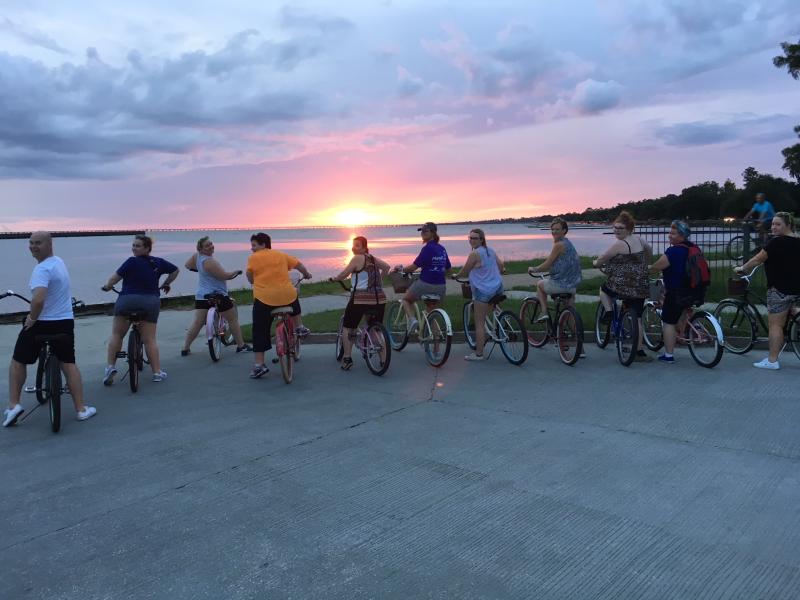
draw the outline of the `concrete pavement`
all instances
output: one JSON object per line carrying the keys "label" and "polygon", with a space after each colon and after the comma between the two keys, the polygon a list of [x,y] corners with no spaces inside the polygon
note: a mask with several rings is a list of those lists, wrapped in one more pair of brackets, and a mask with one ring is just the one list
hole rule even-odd
{"label": "concrete pavement", "polygon": [[[172,355],[163,359],[170,378],[159,385],[146,379],[135,397],[124,382],[107,389],[99,383],[103,340],[90,342],[80,353],[89,399],[100,413],[87,423],[74,422],[69,407],[61,434],[50,434],[45,410],[36,412],[21,426],[0,431],[1,502],[5,509],[0,524],[0,598],[123,598],[300,598],[548,598],[791,599],[800,591],[800,456],[798,378],[800,367],[794,356],[783,356],[783,370],[765,373],[749,366],[762,355],[726,356],[713,371],[697,367],[683,348],[674,366],[655,363],[620,367],[613,350],[588,347],[588,358],[572,368],[561,365],[553,347],[534,350],[523,367],[508,366],[498,349],[488,362],[463,362],[464,346],[456,346],[443,370],[428,368],[417,344],[393,355],[390,371],[382,379],[370,375],[359,356],[351,373],[338,370],[331,345],[306,346],[294,384],[285,385],[275,367],[264,380],[248,380],[249,357],[229,353],[216,365],[201,350],[184,359]],[[160,330],[180,337],[190,314]],[[9,358],[9,327],[0,328],[3,362]]]}

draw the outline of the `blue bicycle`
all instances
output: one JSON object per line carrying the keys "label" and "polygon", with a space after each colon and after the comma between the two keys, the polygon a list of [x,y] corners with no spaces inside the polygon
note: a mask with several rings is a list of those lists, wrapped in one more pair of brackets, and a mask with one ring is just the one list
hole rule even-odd
{"label": "blue bicycle", "polygon": [[602,302],[598,302],[596,313],[595,328],[596,342],[599,348],[605,348],[613,337],[616,344],[617,353],[620,363],[627,368],[634,360],[638,351],[639,341],[639,325],[637,313],[628,306],[624,300],[620,303],[618,299],[612,298],[612,318],[610,322],[603,322],[603,316],[605,312]]}

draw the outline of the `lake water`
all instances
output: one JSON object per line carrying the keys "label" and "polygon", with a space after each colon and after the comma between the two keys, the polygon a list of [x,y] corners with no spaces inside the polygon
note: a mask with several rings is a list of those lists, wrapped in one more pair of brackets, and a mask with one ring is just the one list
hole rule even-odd
{"label": "lake water", "polygon": [[[295,256],[302,261],[317,280],[322,280],[339,272],[351,258],[351,239],[357,235],[367,236],[371,253],[393,264],[407,264],[415,258],[421,246],[421,237],[414,226],[384,227],[285,229],[269,230],[273,248]],[[131,236],[60,238],[54,240],[55,253],[65,261],[70,272],[73,295],[88,304],[113,301],[116,296],[99,290],[107,279],[131,254]],[[197,275],[183,269],[184,263],[195,250],[197,239],[208,233],[216,246],[215,256],[227,270],[244,269],[250,250],[250,230],[232,230],[207,232],[199,231],[156,231],[148,232],[154,239],[153,255],[167,259],[181,268],[182,272],[173,285],[171,295],[195,294]],[[548,228],[533,228],[523,224],[476,224],[485,231],[489,245],[505,260],[521,260],[547,256],[553,243]],[[28,296],[28,280],[35,263],[29,252],[27,240],[0,240],[0,250],[4,259],[0,274],[0,288],[14,290]],[[581,255],[596,255],[603,251],[611,241],[607,228],[573,228],[569,231],[569,237]],[[467,240],[469,225],[443,225],[438,228],[442,244],[446,247],[454,265],[463,264],[470,248]],[[13,312],[25,310],[25,304],[14,298],[0,301],[0,312]],[[242,276],[228,283],[231,288],[247,286],[246,279]]]}

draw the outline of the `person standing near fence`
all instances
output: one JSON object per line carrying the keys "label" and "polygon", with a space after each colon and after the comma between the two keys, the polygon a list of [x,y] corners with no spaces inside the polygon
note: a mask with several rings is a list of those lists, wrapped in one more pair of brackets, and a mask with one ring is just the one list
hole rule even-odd
{"label": "person standing near fence", "polygon": [[778,358],[784,343],[784,328],[789,312],[800,300],[800,241],[795,232],[795,217],[789,212],[777,212],[772,220],[771,232],[774,237],[752,258],[743,265],[733,269],[739,274],[748,272],[757,265],[764,264],[767,280],[767,298],[769,341],[769,356],[752,365],[757,368],[775,370],[780,368]]}

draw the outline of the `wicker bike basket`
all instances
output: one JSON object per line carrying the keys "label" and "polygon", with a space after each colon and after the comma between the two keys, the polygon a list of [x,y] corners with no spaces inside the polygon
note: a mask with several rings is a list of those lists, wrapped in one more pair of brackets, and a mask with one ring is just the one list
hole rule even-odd
{"label": "wicker bike basket", "polygon": [[388,275],[392,286],[395,293],[403,293],[407,291],[410,285],[410,279],[401,272],[392,272]]}
{"label": "wicker bike basket", "polygon": [[462,283],[461,285],[462,293],[462,297],[465,299],[471,299],[473,298],[471,286],[469,283]]}
{"label": "wicker bike basket", "polygon": [[728,295],[741,296],[745,295],[748,289],[748,283],[746,280],[732,277],[728,279]]}

